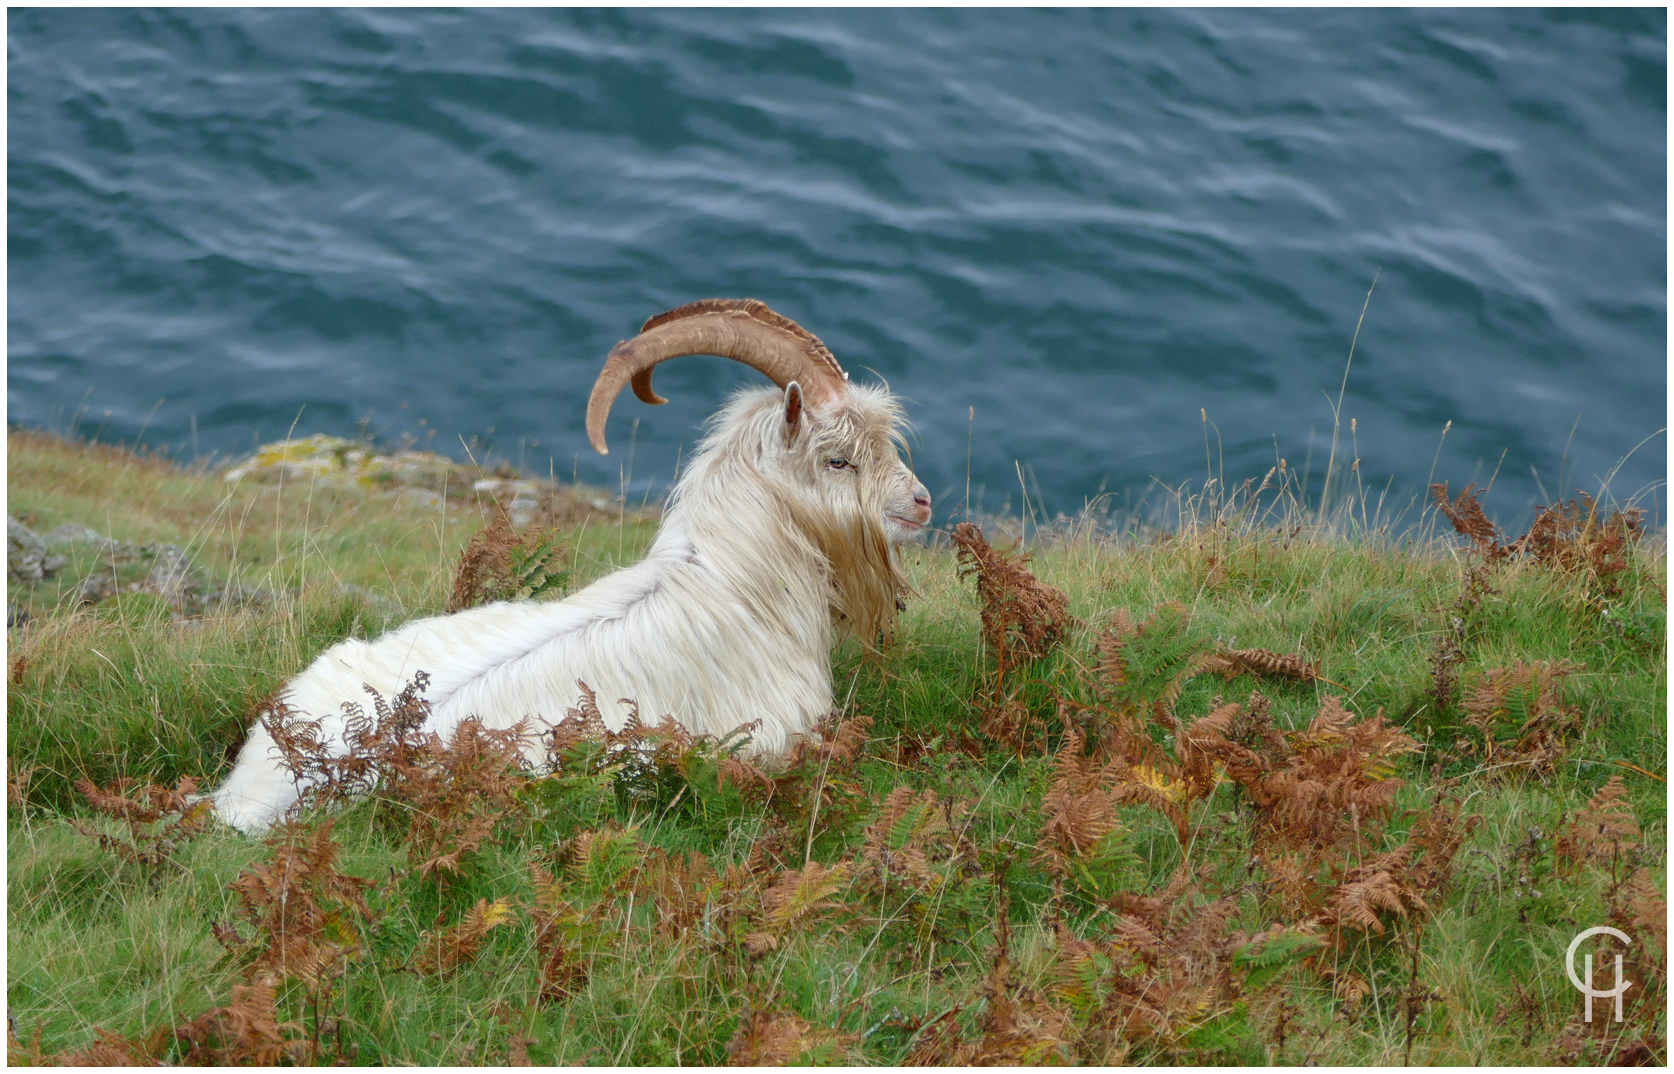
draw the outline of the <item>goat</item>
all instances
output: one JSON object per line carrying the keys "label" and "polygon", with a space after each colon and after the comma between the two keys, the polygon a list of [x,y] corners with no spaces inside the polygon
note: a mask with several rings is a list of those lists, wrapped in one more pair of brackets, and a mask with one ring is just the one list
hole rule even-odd
{"label": "goat", "polygon": [[[646,404],[664,403],[650,385],[654,366],[673,357],[710,353],[751,365],[777,386],[741,389],[719,412],[669,498],[658,535],[645,558],[557,602],[503,602],[413,621],[374,641],[345,640],[328,649],[283,688],[277,701],[301,718],[320,721],[320,736],[342,753],[346,703],[364,700],[364,685],[390,697],[420,669],[428,673],[431,715],[424,729],[447,738],[465,717],[477,715],[488,728],[508,728],[527,717],[555,725],[573,707],[582,681],[595,690],[606,725],[618,731],[632,710],[608,699],[633,699],[646,714],[669,714],[690,732],[721,737],[751,724],[749,752],[771,761],[834,706],[829,652],[840,629],[871,643],[892,629],[904,584],[895,549],[930,522],[930,495],[900,457],[902,412],[887,388],[855,385],[820,339],[757,300],[696,301],[648,319],[637,336],[613,347],[589,397],[586,426],[592,447],[606,455],[605,422],[625,384]],[[284,814],[305,791],[280,763],[272,736],[260,721],[250,731],[230,775],[213,796],[219,816],[246,832],[260,831]],[[538,764],[539,740],[531,735],[524,752]]]}

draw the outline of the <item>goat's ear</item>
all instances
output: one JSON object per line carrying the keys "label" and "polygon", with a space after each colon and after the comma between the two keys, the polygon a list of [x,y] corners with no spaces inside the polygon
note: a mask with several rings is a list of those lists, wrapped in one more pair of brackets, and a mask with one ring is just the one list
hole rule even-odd
{"label": "goat's ear", "polygon": [[792,381],[786,386],[784,400],[784,412],[785,422],[783,430],[784,443],[788,447],[794,442],[802,427],[803,405],[802,391],[798,382]]}

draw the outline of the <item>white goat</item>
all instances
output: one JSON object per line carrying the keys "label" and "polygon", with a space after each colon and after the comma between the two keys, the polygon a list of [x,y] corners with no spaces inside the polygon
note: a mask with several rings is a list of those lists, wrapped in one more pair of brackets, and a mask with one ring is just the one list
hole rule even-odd
{"label": "white goat", "polygon": [[[637,337],[614,347],[592,391],[586,420],[590,441],[601,454],[608,411],[626,383],[647,403],[666,402],[651,390],[652,367],[678,355],[713,354],[750,364],[779,387],[740,390],[717,416],[669,499],[660,531],[646,558],[558,602],[499,603],[412,622],[372,642],[349,639],[330,648],[284,688],[278,700],[302,718],[320,719],[322,736],[341,750],[345,702],[364,702],[363,683],[391,697],[421,669],[429,674],[430,731],[447,736],[470,714],[499,729],[528,717],[554,724],[578,701],[580,680],[595,689],[607,725],[619,730],[631,711],[614,699],[634,699],[648,719],[670,714],[691,732],[721,736],[754,722],[750,749],[771,759],[833,707],[830,653],[836,627],[849,629],[868,643],[892,626],[903,581],[893,550],[930,519],[930,497],[898,454],[901,412],[885,388],[856,386],[814,335],[755,300],[703,300],[652,317]],[[220,816],[248,833],[265,828],[288,810],[303,792],[280,762],[271,734],[257,722],[214,800]]]}

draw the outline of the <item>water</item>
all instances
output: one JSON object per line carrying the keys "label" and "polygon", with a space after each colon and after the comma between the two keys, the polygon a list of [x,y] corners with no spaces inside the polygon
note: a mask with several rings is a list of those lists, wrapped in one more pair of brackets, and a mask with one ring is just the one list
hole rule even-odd
{"label": "water", "polygon": [[1361,456],[1360,481],[1404,504],[1429,478],[1496,483],[1488,507],[1509,524],[1572,487],[1640,492],[1661,516],[1666,385],[1666,17],[1663,11],[311,11],[10,10],[8,418],[195,454],[236,453],[289,431],[412,437],[462,456],[462,439],[533,469],[654,494],[727,391],[757,375],[730,362],[690,358],[658,371],[666,408],[618,403],[608,460],[591,453],[582,428],[585,397],[606,351],[650,314],[701,296],[757,296],[822,336],[856,376],[880,375],[911,401],[915,466],[945,509],[972,491],[989,510],[1017,504],[1020,467],[1037,509],[1073,511],[1101,491],[1128,508],[1205,477],[1206,459],[1230,480],[1261,476],[1280,457],[1319,482],[1346,358],[1375,277],[1343,399],[1340,456]]}

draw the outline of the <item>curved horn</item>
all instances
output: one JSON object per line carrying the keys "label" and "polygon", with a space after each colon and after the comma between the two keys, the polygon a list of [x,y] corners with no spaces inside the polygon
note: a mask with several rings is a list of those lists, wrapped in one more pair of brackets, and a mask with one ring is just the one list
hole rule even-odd
{"label": "curved horn", "polygon": [[764,373],[781,388],[797,380],[811,403],[826,402],[846,390],[848,375],[821,341],[792,320],[772,311],[765,303],[751,299],[708,299],[695,301],[649,318],[635,339],[619,342],[611,351],[591,393],[587,414],[587,432],[593,447],[601,454],[609,454],[603,433],[608,413],[624,385],[631,383],[636,397],[651,405],[667,402],[651,388],[651,373],[656,364],[679,356],[711,354],[740,361]]}

